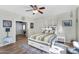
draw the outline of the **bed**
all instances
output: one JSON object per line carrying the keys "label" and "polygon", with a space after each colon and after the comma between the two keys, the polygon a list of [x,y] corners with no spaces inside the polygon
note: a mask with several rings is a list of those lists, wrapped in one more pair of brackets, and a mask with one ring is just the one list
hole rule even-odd
{"label": "bed", "polygon": [[51,49],[52,41],[53,41],[58,38],[57,37],[57,36],[54,31],[48,31],[48,34],[47,32],[45,33],[41,32],[43,33],[38,33],[30,36],[28,39],[28,44],[32,46],[37,48],[46,52],[49,52],[50,47]]}
{"label": "bed", "polygon": [[28,44],[32,46],[42,50],[48,52],[49,52],[49,48],[51,47],[52,41],[56,39],[56,35],[54,34],[41,34],[43,35],[38,35],[34,36],[34,35],[29,38],[28,39]]}

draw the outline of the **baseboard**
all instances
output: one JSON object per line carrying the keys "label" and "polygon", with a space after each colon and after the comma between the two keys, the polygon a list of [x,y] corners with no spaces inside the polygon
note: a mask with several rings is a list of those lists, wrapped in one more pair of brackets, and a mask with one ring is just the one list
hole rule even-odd
{"label": "baseboard", "polygon": [[12,43],[8,43],[2,44],[4,43],[0,44],[0,48],[1,47],[11,44],[16,42],[10,42]]}

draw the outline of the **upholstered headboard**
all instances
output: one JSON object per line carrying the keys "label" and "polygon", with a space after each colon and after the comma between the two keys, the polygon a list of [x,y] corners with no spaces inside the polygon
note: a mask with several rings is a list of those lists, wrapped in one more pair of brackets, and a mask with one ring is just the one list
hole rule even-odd
{"label": "upholstered headboard", "polygon": [[55,33],[56,27],[57,26],[51,26],[53,27],[48,27],[42,28],[42,33]]}

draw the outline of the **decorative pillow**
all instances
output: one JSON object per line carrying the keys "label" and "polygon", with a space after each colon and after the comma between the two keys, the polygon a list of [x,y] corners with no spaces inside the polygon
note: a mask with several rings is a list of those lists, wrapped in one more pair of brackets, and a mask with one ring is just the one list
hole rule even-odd
{"label": "decorative pillow", "polygon": [[42,33],[45,33],[46,30],[43,30]]}
{"label": "decorative pillow", "polygon": [[45,34],[48,34],[49,32],[49,30],[47,30],[46,29]]}
{"label": "decorative pillow", "polygon": [[47,33],[54,34],[55,32],[55,27],[52,27],[48,28],[42,28],[42,33],[49,34]]}
{"label": "decorative pillow", "polygon": [[50,30],[49,33],[54,34],[55,32],[55,30]]}

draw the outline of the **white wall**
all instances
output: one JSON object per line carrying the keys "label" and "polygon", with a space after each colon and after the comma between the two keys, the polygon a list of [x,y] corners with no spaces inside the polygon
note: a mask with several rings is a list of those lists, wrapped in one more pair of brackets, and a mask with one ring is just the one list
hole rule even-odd
{"label": "white wall", "polygon": [[79,40],[79,7],[78,10],[78,32],[77,30],[78,36],[78,42]]}
{"label": "white wall", "polygon": [[15,33],[16,35],[15,28],[15,20],[12,20],[12,18],[7,18],[9,17],[3,18],[4,17],[0,18],[0,43],[2,43],[3,39],[6,37],[7,33],[5,32],[5,28],[3,28],[3,20],[11,20],[12,22],[12,27],[10,29],[9,36],[11,36],[13,40],[14,43],[16,40],[16,38]]}
{"label": "white wall", "polygon": [[13,40],[13,42],[16,42],[16,21],[22,21],[21,18],[22,16],[16,14],[3,10],[0,9],[0,43],[4,42],[3,41],[3,38],[6,37],[7,32],[6,34],[5,29],[3,26],[3,20],[11,20],[12,22],[12,28],[11,26],[9,36],[11,36]]}
{"label": "white wall", "polygon": [[[76,9],[74,7],[74,9],[69,12],[64,13],[54,16],[49,15],[45,16],[43,16],[33,19],[34,25],[34,29],[30,29],[29,32],[30,36],[31,34],[40,33],[41,31],[42,26],[43,27],[47,27],[51,25],[52,25],[52,26],[57,24],[58,21],[58,26],[60,26],[61,25],[62,27],[62,21],[65,20],[72,20],[72,26],[71,27],[67,27],[63,26],[63,29],[65,33],[66,40],[64,41],[69,42],[72,40],[76,40]],[[70,17],[71,11],[72,11],[73,17]]]}
{"label": "white wall", "polygon": [[[76,9],[73,9],[72,12],[73,16],[74,17],[70,17],[70,13],[71,11],[66,13],[61,14],[57,16],[58,24],[59,27],[60,25],[64,28],[63,29],[65,33],[66,40],[64,41],[69,42],[72,40],[76,40]],[[72,20],[72,26],[68,27],[64,26],[62,26],[62,23],[63,20]]]}

